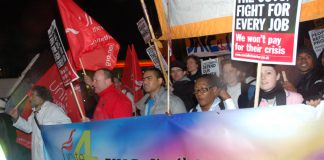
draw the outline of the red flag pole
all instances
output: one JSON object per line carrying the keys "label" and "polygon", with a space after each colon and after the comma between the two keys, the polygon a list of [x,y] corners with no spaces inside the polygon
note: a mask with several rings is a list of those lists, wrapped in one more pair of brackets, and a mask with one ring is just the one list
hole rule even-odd
{"label": "red flag pole", "polygon": [[81,115],[81,118],[84,119],[85,117],[85,116],[82,109],[81,108],[79,101],[76,95],[76,93],[74,87],[72,83],[70,83],[70,86],[72,90],[73,94],[74,97],[78,107],[78,109]]}
{"label": "red flag pole", "polygon": [[86,75],[87,75],[85,71],[85,69],[82,61],[80,57],[79,58],[80,64],[82,68],[83,74]]}

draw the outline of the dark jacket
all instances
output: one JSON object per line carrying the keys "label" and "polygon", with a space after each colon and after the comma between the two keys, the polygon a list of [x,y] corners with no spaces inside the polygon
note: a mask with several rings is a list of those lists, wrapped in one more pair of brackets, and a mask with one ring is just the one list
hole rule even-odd
{"label": "dark jacket", "polygon": [[173,85],[174,91],[173,89],[173,94],[177,96],[184,102],[187,112],[188,112],[199,103],[197,101],[196,99],[194,93],[193,95],[194,89],[194,82],[189,79],[186,77],[185,76],[182,80],[174,82]]}
{"label": "dark jacket", "polygon": [[321,98],[324,93],[324,72],[322,69],[316,68],[318,69],[313,69],[313,70],[305,74],[300,80],[297,86],[297,92],[301,94],[306,102],[306,100]]}
{"label": "dark jacket", "polygon": [[241,83],[241,94],[238,99],[238,105],[240,109],[243,108],[252,108],[253,106],[254,99],[255,95],[255,87],[254,85],[250,85],[245,83]]}
{"label": "dark jacket", "polygon": [[201,70],[199,67],[196,73],[197,74],[192,75],[188,75],[188,77],[191,81],[195,82],[197,78],[201,76],[202,75]]}

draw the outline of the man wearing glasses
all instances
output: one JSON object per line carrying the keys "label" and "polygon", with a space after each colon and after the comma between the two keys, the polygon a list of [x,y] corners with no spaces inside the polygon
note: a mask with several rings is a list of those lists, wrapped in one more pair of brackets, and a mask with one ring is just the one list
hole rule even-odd
{"label": "man wearing glasses", "polygon": [[197,79],[194,88],[194,93],[198,101],[198,105],[190,111],[193,112],[198,112],[215,111],[219,111],[222,109],[226,109],[230,110],[232,109],[236,109],[236,108],[233,101],[228,93],[223,89],[219,79],[217,76],[213,75],[203,75]]}

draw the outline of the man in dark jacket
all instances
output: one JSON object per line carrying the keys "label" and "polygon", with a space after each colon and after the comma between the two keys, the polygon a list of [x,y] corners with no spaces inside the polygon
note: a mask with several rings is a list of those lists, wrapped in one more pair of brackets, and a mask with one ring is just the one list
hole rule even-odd
{"label": "man in dark jacket", "polygon": [[196,106],[198,102],[197,101],[193,93],[194,91],[194,82],[189,79],[186,75],[187,75],[186,66],[185,64],[179,61],[175,61],[171,63],[171,68],[170,66],[172,81],[173,79],[173,86],[172,84],[174,96],[175,95],[178,96],[184,103],[187,111],[189,112],[192,108]]}

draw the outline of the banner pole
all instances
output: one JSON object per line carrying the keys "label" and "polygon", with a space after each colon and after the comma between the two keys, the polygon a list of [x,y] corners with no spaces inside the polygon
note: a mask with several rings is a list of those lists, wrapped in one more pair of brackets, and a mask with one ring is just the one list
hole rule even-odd
{"label": "banner pole", "polygon": [[255,94],[254,104],[254,108],[257,108],[259,104],[258,105],[259,101],[260,87],[261,75],[261,71],[262,63],[260,62],[258,62],[257,71],[256,83]]}
{"label": "banner pole", "polygon": [[70,86],[72,90],[73,94],[74,97],[78,107],[78,109],[81,115],[81,118],[84,119],[85,117],[85,116],[82,110],[78,99],[76,95],[76,93],[74,87],[72,83],[70,83]]}
{"label": "banner pole", "polygon": [[6,96],[10,96],[18,86],[21,82],[25,76],[27,72],[27,70],[28,72],[39,57],[40,55],[38,52],[38,55],[37,53],[29,63],[20,76],[11,88],[9,92],[8,92]]}
{"label": "banner pole", "polygon": [[22,102],[23,103],[25,101],[28,96],[27,93],[18,103],[13,109],[18,109]]}
{"label": "banner pole", "polygon": [[[170,20],[170,5],[169,0],[167,0],[168,17],[167,20],[167,62],[169,67],[170,65],[170,57],[172,53],[172,44],[171,37]],[[167,112],[171,114],[170,107],[170,94],[167,94]],[[172,82],[170,80],[170,70],[168,73],[168,81],[169,83],[167,85],[167,92],[170,93],[170,87],[172,84]]]}
{"label": "banner pole", "polygon": [[162,57],[156,41],[156,38],[154,34],[152,26],[150,22],[150,19],[149,19],[146,7],[144,0],[140,0],[141,2],[142,8],[145,15],[145,17],[148,23],[148,25],[152,39],[153,39],[153,42],[156,50],[160,65],[165,81],[167,81],[166,84],[170,83],[168,81],[168,77],[167,77],[165,69],[161,59]]}

